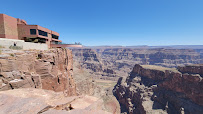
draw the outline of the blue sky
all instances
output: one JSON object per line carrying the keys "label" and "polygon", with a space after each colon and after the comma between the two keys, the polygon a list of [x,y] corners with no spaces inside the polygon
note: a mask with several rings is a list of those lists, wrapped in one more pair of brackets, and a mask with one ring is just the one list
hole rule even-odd
{"label": "blue sky", "polygon": [[8,15],[26,20],[30,24],[37,24],[57,32],[60,34],[60,38],[63,42],[68,43],[80,42],[84,45],[88,46],[103,45],[121,45],[125,46],[140,45],[203,45],[203,0],[31,0],[3,0],[1,2],[0,13],[4,13]]}

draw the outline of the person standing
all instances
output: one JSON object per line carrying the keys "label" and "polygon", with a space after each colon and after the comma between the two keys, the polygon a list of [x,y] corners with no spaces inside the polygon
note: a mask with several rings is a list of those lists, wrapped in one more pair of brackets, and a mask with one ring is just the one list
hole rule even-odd
{"label": "person standing", "polygon": [[16,46],[16,44],[18,43],[14,42],[14,46]]}

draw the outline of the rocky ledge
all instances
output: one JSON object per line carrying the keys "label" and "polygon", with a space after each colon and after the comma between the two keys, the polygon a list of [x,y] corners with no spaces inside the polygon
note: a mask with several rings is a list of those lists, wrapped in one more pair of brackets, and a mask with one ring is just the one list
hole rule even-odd
{"label": "rocky ledge", "polygon": [[121,106],[121,112],[126,112],[131,114],[137,113],[141,114],[148,113],[168,113],[172,114],[185,113],[192,113],[199,114],[203,112],[203,82],[202,80],[203,64],[186,66],[184,67],[178,67],[177,69],[173,68],[167,68],[158,66],[150,65],[140,65],[136,64],[133,69],[130,75],[126,78],[119,78],[118,82],[113,91]]}
{"label": "rocky ledge", "polygon": [[52,49],[50,50],[44,51],[32,50],[26,51],[4,50],[0,57],[0,91],[12,89],[23,88],[39,88],[43,89],[50,90],[57,92],[63,91],[64,92],[66,96],[76,95],[76,88],[74,80],[72,74],[73,76],[73,66],[72,53],[70,50],[66,49]]}
{"label": "rocky ledge", "polygon": [[63,93],[61,92],[55,92],[48,90],[39,89],[31,88],[20,88],[22,89],[17,89],[4,91],[0,91],[0,114],[113,114],[111,113],[103,110],[103,101],[98,98],[91,96],[86,95],[84,96],[77,96],[65,97]]}

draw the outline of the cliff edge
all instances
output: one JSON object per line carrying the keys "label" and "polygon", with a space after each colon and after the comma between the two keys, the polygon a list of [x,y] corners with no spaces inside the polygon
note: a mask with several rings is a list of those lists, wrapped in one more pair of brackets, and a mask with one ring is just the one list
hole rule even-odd
{"label": "cliff edge", "polygon": [[50,90],[57,92],[63,91],[67,97],[68,96],[76,95],[76,88],[75,83],[73,77],[73,62],[72,53],[70,50],[66,49],[52,49],[50,50],[42,51],[34,50],[24,51],[8,50],[4,50],[1,55],[0,58],[0,91],[12,89],[25,88],[39,88],[43,89]]}
{"label": "cliff edge", "polygon": [[177,69],[173,68],[167,68],[158,66],[150,65],[140,65],[136,64],[133,69],[130,75],[126,78],[120,78],[118,82],[113,91],[121,106],[121,112],[126,112],[132,114],[137,113],[141,114],[148,113],[166,113],[173,114],[188,113],[192,113],[199,114],[203,112],[203,83],[202,78],[203,64],[185,66],[183,67],[178,67]]}

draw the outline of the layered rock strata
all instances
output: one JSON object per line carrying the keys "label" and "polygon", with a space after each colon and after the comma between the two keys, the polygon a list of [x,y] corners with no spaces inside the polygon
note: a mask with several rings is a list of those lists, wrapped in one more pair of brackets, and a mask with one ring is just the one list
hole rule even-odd
{"label": "layered rock strata", "polygon": [[157,65],[172,68],[174,67],[187,65],[192,64],[198,64],[203,63],[202,49],[197,50],[187,49],[175,49],[153,48],[121,48],[104,48],[101,47],[97,48],[76,48],[72,49],[74,58],[74,60],[80,64],[82,68],[89,69],[91,74],[93,74],[97,77],[99,77],[103,79],[109,79],[114,80],[119,78],[117,77],[124,77],[128,76],[132,69],[135,64],[150,65]]}
{"label": "layered rock strata", "polygon": [[76,95],[76,88],[75,83],[73,77],[73,62],[72,53],[70,50],[66,49],[50,49],[52,50],[42,51],[33,50],[25,51],[19,51],[9,50],[3,51],[1,56],[0,57],[0,91],[5,90],[21,88],[39,88],[48,90],[52,90],[56,92],[58,92],[63,91],[67,96]]}
{"label": "layered rock strata", "polygon": [[72,49],[73,53],[74,60],[74,64],[79,64],[80,66],[79,70],[80,69],[84,69],[94,76],[93,78],[109,79],[116,80],[117,80],[115,71],[108,67],[109,66],[104,65],[102,60],[101,59],[101,58],[97,53],[95,50],[91,49],[87,49],[87,48],[82,49],[74,48],[76,49]]}
{"label": "layered rock strata", "polygon": [[121,106],[121,111],[126,112],[131,114],[138,113],[142,114],[147,113],[168,113],[173,114],[188,113],[192,113],[199,114],[203,112],[203,83],[202,78],[203,64],[186,66],[184,67],[179,67],[178,69],[172,68],[167,68],[158,66],[148,65],[140,65],[136,64],[133,69],[130,75],[126,78],[120,78],[117,84],[114,89],[114,94],[118,100]]}

